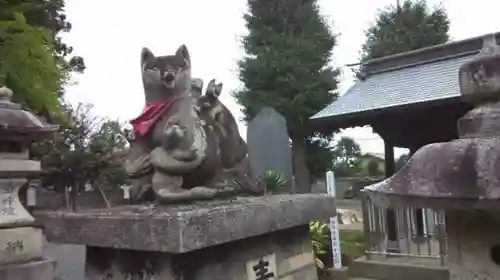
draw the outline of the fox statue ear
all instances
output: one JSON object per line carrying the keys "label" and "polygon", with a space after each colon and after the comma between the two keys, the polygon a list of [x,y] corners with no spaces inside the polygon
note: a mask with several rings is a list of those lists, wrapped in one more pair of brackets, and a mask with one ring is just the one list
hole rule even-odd
{"label": "fox statue ear", "polygon": [[214,87],[215,85],[215,79],[211,79],[213,80],[210,80],[207,86],[207,90]]}
{"label": "fox statue ear", "polygon": [[220,92],[216,91],[218,90],[218,85],[216,83],[215,79],[211,79],[209,83],[206,90],[206,94],[204,95],[208,95],[211,96],[215,99],[217,99]]}
{"label": "fox statue ear", "polygon": [[151,62],[154,60],[155,56],[152,52],[152,51],[145,47],[143,47],[141,53],[141,68],[144,69],[144,66],[150,62]]}
{"label": "fox statue ear", "polygon": [[188,62],[189,66],[191,63],[190,56],[187,48],[183,43],[177,50],[175,54],[175,55],[184,59]]}
{"label": "fox statue ear", "polygon": [[218,97],[219,97],[222,91],[223,84],[221,83],[220,83],[216,85],[215,91],[215,95]]}

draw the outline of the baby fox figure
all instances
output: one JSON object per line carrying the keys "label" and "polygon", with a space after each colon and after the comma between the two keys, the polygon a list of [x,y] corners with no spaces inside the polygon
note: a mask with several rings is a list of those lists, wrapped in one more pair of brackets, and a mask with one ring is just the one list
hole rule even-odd
{"label": "baby fox figure", "polygon": [[214,126],[219,135],[221,159],[222,165],[224,168],[228,168],[232,167],[246,157],[248,151],[246,143],[240,136],[236,120],[229,110],[219,99],[220,94],[222,90],[222,83],[216,83],[215,79],[212,79],[208,85],[205,94],[198,99],[198,105],[200,113],[204,115],[208,115],[210,119],[214,121]]}

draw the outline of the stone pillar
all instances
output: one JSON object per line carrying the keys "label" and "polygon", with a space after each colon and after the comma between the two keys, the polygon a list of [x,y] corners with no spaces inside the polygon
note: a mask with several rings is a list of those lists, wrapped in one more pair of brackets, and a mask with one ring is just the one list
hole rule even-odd
{"label": "stone pillar", "polygon": [[45,125],[29,112],[23,111],[19,105],[9,102],[12,92],[6,88],[0,88],[0,119],[2,123],[0,130],[0,280],[54,280],[55,261],[42,258],[42,230],[33,226],[35,220],[21,204],[18,193],[20,188],[26,185],[29,179],[37,176],[41,171],[39,162],[28,159],[28,150],[32,140],[41,133],[55,131],[56,127]]}
{"label": "stone pillar", "polygon": [[258,197],[242,197],[229,200],[198,202],[193,204],[172,206],[160,205],[131,205],[115,207],[110,209],[83,210],[77,213],[62,211],[45,213],[43,218],[48,241],[59,243],[82,244],[87,246],[87,254],[85,280],[98,280],[139,279],[143,280],[164,279],[217,280],[252,279],[285,279],[318,280],[308,227],[310,220],[324,220],[333,215],[335,209],[332,198],[316,194],[301,194]]}

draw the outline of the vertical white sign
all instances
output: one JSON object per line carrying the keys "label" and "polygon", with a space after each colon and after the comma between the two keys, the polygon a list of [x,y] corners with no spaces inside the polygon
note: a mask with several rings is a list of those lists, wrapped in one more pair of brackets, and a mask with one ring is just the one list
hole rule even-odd
{"label": "vertical white sign", "polygon": [[35,187],[30,185],[27,189],[27,206],[36,206],[36,189]]}
{"label": "vertical white sign", "polygon": [[[339,236],[338,227],[338,220],[336,214],[334,217],[330,217],[330,227],[332,247],[333,263],[334,268],[338,269],[342,268],[341,253]],[[326,179],[327,191],[328,195],[333,197],[335,202],[335,208],[336,206],[336,200],[335,181],[334,174],[331,170],[326,173]]]}
{"label": "vertical white sign", "polygon": [[126,199],[130,199],[130,186],[128,185],[125,185],[121,186],[121,187],[123,191],[123,197]]}

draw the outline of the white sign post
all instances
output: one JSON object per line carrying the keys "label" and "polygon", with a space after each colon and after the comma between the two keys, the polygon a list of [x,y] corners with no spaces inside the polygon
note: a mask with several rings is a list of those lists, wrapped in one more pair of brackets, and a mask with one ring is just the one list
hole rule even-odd
{"label": "white sign post", "polygon": [[36,187],[33,185],[29,185],[27,189],[27,206],[32,207],[36,206]]}
{"label": "white sign post", "polygon": [[[332,247],[333,263],[333,267],[337,269],[343,268],[342,267],[341,252],[339,236],[338,227],[338,219],[336,214],[334,217],[330,217],[330,227]],[[336,209],[336,201],[335,180],[333,171],[327,171],[326,176],[327,192],[329,196],[333,197],[335,202],[335,211]]]}
{"label": "white sign post", "polygon": [[130,199],[130,186],[128,185],[122,185],[121,187],[123,191],[123,198],[128,199]]}

